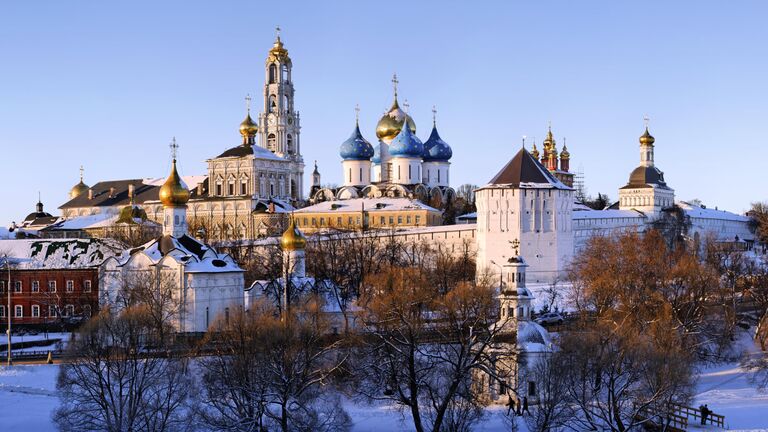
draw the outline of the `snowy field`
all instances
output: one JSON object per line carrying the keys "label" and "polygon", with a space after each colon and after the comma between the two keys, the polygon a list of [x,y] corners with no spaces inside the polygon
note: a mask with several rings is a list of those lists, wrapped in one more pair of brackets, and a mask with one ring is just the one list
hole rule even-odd
{"label": "snowy field", "polygon": [[[0,368],[0,430],[55,431],[55,427],[51,420],[51,414],[58,404],[55,387],[58,365],[45,365],[33,366],[19,365],[8,369],[4,366]],[[759,393],[747,380],[747,374],[734,363],[703,370],[698,384],[694,407],[706,402],[716,413],[725,415],[729,430],[740,431],[768,431],[768,394]],[[398,410],[385,406],[358,405],[347,401],[346,408],[354,420],[354,431],[365,432],[384,432],[409,430],[409,419],[403,420],[403,416]],[[498,432],[508,430],[503,419],[504,407],[488,408],[485,418],[475,429],[480,432]],[[526,428],[520,427],[521,432]]]}

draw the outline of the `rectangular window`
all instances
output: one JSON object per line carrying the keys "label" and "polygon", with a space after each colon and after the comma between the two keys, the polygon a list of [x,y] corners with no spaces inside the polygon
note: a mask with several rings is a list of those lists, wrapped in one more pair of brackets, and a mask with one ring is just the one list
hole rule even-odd
{"label": "rectangular window", "polygon": [[353,217],[349,216],[351,217],[348,217],[348,225],[351,226],[353,225]]}
{"label": "rectangular window", "polygon": [[402,179],[401,178],[401,171],[400,173],[401,169],[399,168],[401,168],[399,164],[397,167],[398,176],[398,180]]}
{"label": "rectangular window", "polygon": [[228,194],[231,196],[235,195],[235,190],[233,181],[228,184]]}
{"label": "rectangular window", "polygon": [[32,281],[31,290],[34,294],[35,293],[39,292],[39,281]]}
{"label": "rectangular window", "polygon": [[363,170],[361,167],[359,170],[359,179],[362,184],[363,178]]}
{"label": "rectangular window", "polygon": [[65,316],[67,317],[74,316],[74,306],[70,304],[65,306],[64,315]]}
{"label": "rectangular window", "polygon": [[380,225],[385,225],[385,218],[386,217],[382,216],[380,218]]}
{"label": "rectangular window", "polygon": [[402,216],[398,216],[397,219],[398,225],[401,225],[403,223],[403,219]]}
{"label": "rectangular window", "polygon": [[52,293],[55,293],[56,291],[56,281],[49,281],[48,284],[48,291]]}
{"label": "rectangular window", "polygon": [[16,305],[15,308],[15,316],[16,318],[20,318],[23,317],[23,306],[21,305]]}
{"label": "rectangular window", "polygon": [[4,305],[0,305],[0,317],[5,317],[5,307]]}
{"label": "rectangular window", "polygon": [[32,317],[36,318],[40,317],[40,306],[38,305],[32,305],[31,314]]}
{"label": "rectangular window", "polygon": [[408,179],[411,180],[412,176],[412,167],[409,163],[408,170]]}
{"label": "rectangular window", "polygon": [[394,224],[394,218],[395,217],[391,216],[389,218],[389,224],[392,225]]}
{"label": "rectangular window", "polygon": [[418,225],[420,222],[420,217],[421,216],[417,215],[415,217],[415,223]]}
{"label": "rectangular window", "polygon": [[342,217],[337,217],[337,226],[341,226],[342,224]]}
{"label": "rectangular window", "polygon": [[247,193],[247,183],[244,181],[242,181],[241,184],[241,195],[246,195]]}
{"label": "rectangular window", "polygon": [[317,226],[317,223],[316,218],[313,217],[312,220],[312,226]]}
{"label": "rectangular window", "polygon": [[222,194],[222,184],[218,183],[216,185],[216,194],[217,196],[221,196]]}
{"label": "rectangular window", "polygon": [[20,281],[15,281],[14,284],[14,292],[19,293],[23,292],[22,291],[22,282]]}
{"label": "rectangular window", "polygon": [[407,216],[406,219],[407,224],[411,224],[411,216]]}
{"label": "rectangular window", "polygon": [[325,226],[325,218],[320,218],[320,226]]}
{"label": "rectangular window", "polygon": [[74,292],[74,281],[70,280],[67,280],[66,283],[66,291],[67,293],[71,293]]}
{"label": "rectangular window", "polygon": [[56,317],[57,315],[56,306],[54,305],[49,305],[49,309],[48,314],[49,317]]}
{"label": "rectangular window", "polygon": [[91,292],[92,288],[92,284],[91,280],[86,280],[83,282],[84,288],[84,292],[89,293]]}
{"label": "rectangular window", "polygon": [[303,226],[306,226],[304,227],[308,226],[308,220],[307,218],[303,218]]}

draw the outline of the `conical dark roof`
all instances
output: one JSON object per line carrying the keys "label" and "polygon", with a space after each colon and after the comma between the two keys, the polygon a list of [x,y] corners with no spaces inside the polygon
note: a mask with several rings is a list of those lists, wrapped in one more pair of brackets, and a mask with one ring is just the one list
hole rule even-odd
{"label": "conical dark roof", "polygon": [[509,185],[513,187],[543,187],[540,185],[550,185],[544,187],[551,187],[561,189],[570,189],[556,178],[538,161],[523,147],[489,182],[490,185]]}

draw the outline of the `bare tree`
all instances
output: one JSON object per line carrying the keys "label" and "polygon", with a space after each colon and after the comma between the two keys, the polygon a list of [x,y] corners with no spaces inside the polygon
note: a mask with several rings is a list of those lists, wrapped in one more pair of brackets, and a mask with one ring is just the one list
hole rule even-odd
{"label": "bare tree", "polygon": [[72,361],[62,364],[56,386],[60,392],[61,406],[55,411],[54,420],[62,431],[181,431],[191,429],[192,419],[187,415],[189,395],[193,390],[193,382],[182,360],[171,356],[166,352],[147,349],[146,340],[153,339],[156,331],[153,321],[144,310],[127,308],[118,314],[106,310],[83,326],[78,337],[71,341],[68,347]]}
{"label": "bare tree", "polygon": [[530,416],[524,418],[530,432],[557,432],[565,429],[569,422],[575,414],[572,404],[572,400],[568,390],[568,360],[563,352],[556,352],[538,359],[529,372],[532,376],[531,381],[537,382],[537,393],[538,403]]}
{"label": "bare tree", "polygon": [[409,410],[416,431],[466,430],[481,414],[479,399],[471,383],[472,373],[487,365],[487,352],[497,332],[497,312],[493,292],[490,288],[461,283],[447,293],[442,293],[419,268],[398,268],[387,269],[367,279],[361,301],[364,308],[362,319],[369,335],[365,345],[365,363],[357,368],[362,376],[359,391],[370,400],[391,401]]}
{"label": "bare tree", "polygon": [[214,353],[200,361],[204,391],[200,407],[201,417],[206,425],[217,430],[250,431],[280,430],[285,431],[337,431],[349,429],[350,421],[337,399],[330,398],[325,395],[332,374],[336,372],[344,361],[344,356],[338,357],[340,342],[328,339],[329,327],[325,315],[321,313],[319,300],[313,296],[294,303],[291,309],[280,316],[274,305],[266,302],[217,324],[217,330],[208,334],[206,342],[215,349]]}

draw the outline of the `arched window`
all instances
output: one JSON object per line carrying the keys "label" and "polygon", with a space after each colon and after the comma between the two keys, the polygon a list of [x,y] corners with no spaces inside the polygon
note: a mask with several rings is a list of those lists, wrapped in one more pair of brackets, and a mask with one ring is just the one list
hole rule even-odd
{"label": "arched window", "polygon": [[285,111],[290,111],[289,100],[288,95],[284,95],[283,98],[283,103],[282,110]]}
{"label": "arched window", "polygon": [[267,148],[274,153],[276,150],[276,138],[274,134],[269,134],[267,140]]}
{"label": "arched window", "polygon": [[277,68],[275,64],[271,64],[269,67],[269,83],[272,84],[276,82],[277,70]]}
{"label": "arched window", "polygon": [[288,68],[286,64],[283,64],[281,67],[281,80],[285,82],[286,81],[288,81]]}
{"label": "arched window", "polygon": [[276,96],[273,94],[272,93],[269,97],[269,108],[268,106],[269,112],[275,112],[277,109],[276,100]]}
{"label": "arched window", "polygon": [[292,135],[289,134],[288,133],[286,143],[287,141],[287,150],[288,154],[292,154],[294,153],[293,148],[293,144]]}

